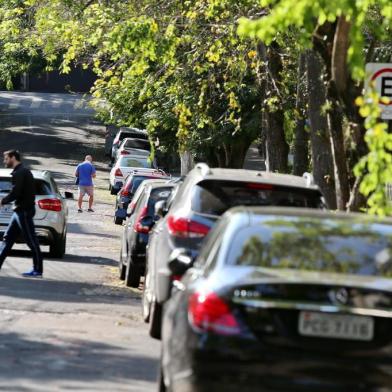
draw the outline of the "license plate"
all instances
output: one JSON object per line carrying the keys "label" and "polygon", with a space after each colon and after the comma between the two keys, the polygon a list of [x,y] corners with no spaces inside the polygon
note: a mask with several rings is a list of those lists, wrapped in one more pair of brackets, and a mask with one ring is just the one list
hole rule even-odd
{"label": "license plate", "polygon": [[374,320],[372,317],[349,315],[340,315],[324,313],[301,311],[299,318],[299,333],[304,336],[327,338],[352,340],[369,341],[373,339],[374,333]]}
{"label": "license plate", "polygon": [[6,206],[1,206],[0,209],[0,214],[8,214],[12,212],[12,206],[8,205],[4,205]]}

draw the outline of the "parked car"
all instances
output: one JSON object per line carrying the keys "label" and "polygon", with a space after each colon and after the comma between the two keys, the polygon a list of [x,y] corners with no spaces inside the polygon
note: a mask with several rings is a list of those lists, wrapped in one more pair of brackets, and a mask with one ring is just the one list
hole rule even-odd
{"label": "parked car", "polygon": [[150,236],[147,258],[147,271],[143,295],[143,316],[150,324],[150,336],[159,338],[160,332],[162,304],[170,297],[171,275],[167,265],[170,254],[176,248],[185,248],[190,250],[195,257],[198,253],[201,242],[222,214],[230,208],[240,205],[252,205],[266,206],[270,205],[320,208],[324,207],[323,197],[318,187],[308,178],[272,173],[243,170],[225,169],[210,169],[206,164],[199,164],[188,175],[174,198],[170,199],[166,215],[154,228]]}
{"label": "parked car", "polygon": [[117,151],[116,159],[118,159],[122,156],[136,156],[149,157],[151,153],[151,143],[147,140],[135,138],[126,138],[122,142]]}
{"label": "parked car", "polygon": [[392,235],[392,220],[371,219],[365,215],[331,213],[325,211],[273,208],[236,208],[226,214],[209,236],[199,256],[194,263],[188,249],[177,250],[169,262],[172,275],[181,275],[187,270],[181,281],[175,282],[172,298],[166,303],[162,329],[162,377],[160,390],[183,391],[391,391],[392,359],[392,267],[390,246]]}
{"label": "parked car", "polygon": [[121,225],[126,218],[126,212],[129,204],[132,200],[141,183],[145,180],[152,179],[160,179],[169,180],[170,178],[167,174],[159,170],[135,170],[129,174],[124,184],[118,193],[116,199],[114,219],[114,223]]}
{"label": "parked car", "polygon": [[111,159],[112,163],[114,163],[116,159],[117,155],[117,151],[121,144],[125,138],[135,138],[148,140],[148,135],[146,131],[135,128],[132,128],[120,127],[119,131],[118,131],[116,136],[114,139],[111,151]]}
{"label": "parked car", "polygon": [[[66,251],[68,208],[64,198],[61,194],[52,175],[47,171],[32,171],[35,183],[36,193],[36,213],[34,219],[35,228],[40,244],[49,246],[50,256],[56,258],[62,258]],[[12,183],[11,170],[7,169],[0,169],[0,199],[6,196],[12,188]],[[0,207],[0,239],[2,239],[9,223],[13,212],[13,207],[11,204]],[[25,239],[19,238],[18,242],[23,243]]]}
{"label": "parked car", "polygon": [[155,222],[155,204],[160,201],[167,200],[175,184],[164,180],[147,180],[138,188],[143,190],[134,198],[128,211],[129,217],[124,226],[119,263],[120,275],[120,279],[125,280],[127,286],[134,287],[139,287],[141,275],[143,277],[145,270],[145,260],[146,248],[148,241],[149,233]]}
{"label": "parked car", "polygon": [[113,193],[111,194],[116,194],[122,186],[125,179],[129,174],[135,170],[142,169],[153,169],[148,157],[138,156],[131,156],[121,156],[117,161],[110,171],[109,184],[109,190]]}

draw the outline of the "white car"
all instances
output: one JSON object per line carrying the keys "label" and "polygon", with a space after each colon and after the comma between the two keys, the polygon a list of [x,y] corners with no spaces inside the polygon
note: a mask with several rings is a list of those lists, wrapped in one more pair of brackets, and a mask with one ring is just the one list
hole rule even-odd
{"label": "white car", "polygon": [[111,150],[111,160],[113,164],[117,158],[117,152],[120,146],[125,138],[134,138],[148,140],[148,135],[146,131],[144,130],[140,130],[135,128],[131,128],[121,127],[114,138]]}
{"label": "white car", "polygon": [[121,156],[125,156],[129,155],[134,156],[143,156],[148,157],[151,153],[151,143],[147,140],[136,138],[126,138],[122,142],[117,151],[116,159],[118,160]]}
{"label": "white car", "polygon": [[112,194],[116,194],[121,187],[126,177],[132,172],[139,170],[153,171],[157,170],[153,168],[148,156],[139,156],[123,155],[118,159],[116,163],[111,170],[110,175],[110,182],[109,189]]}
{"label": "white car", "polygon": [[[45,245],[49,245],[50,257],[62,258],[66,251],[68,209],[65,198],[72,198],[72,195],[67,193],[63,198],[51,173],[47,171],[32,171],[34,179],[36,191],[35,204],[36,202],[36,213],[34,217],[35,230],[40,244]],[[0,198],[4,197],[8,194],[12,187],[11,169],[0,169]],[[9,223],[13,212],[13,205],[11,204],[0,207],[0,239],[2,239]],[[24,242],[23,238],[19,238],[17,242],[22,243]]]}

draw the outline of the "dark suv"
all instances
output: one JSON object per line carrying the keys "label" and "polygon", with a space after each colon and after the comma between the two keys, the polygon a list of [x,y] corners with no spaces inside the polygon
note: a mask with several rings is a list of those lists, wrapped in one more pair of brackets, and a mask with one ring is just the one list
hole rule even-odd
{"label": "dark suv", "polygon": [[144,275],[146,248],[148,241],[149,233],[155,222],[155,206],[157,202],[166,200],[170,195],[175,183],[164,180],[147,180],[140,186],[141,192],[138,192],[128,210],[129,217],[124,226],[119,264],[120,272],[120,279],[125,279],[127,286],[134,287],[138,287],[140,282],[140,277]]}
{"label": "dark suv", "polygon": [[311,177],[300,177],[288,175],[254,171],[216,168],[212,169],[205,164],[198,164],[188,175],[178,191],[175,197],[171,198],[163,214],[164,218],[160,220],[151,232],[147,256],[147,269],[143,297],[143,315],[145,320],[150,322],[150,335],[159,338],[161,306],[170,296],[171,281],[172,277],[167,265],[170,255],[175,248],[184,248],[189,250],[193,257],[197,256],[201,242],[221,215],[229,209],[236,206],[266,206],[303,207],[321,209],[325,207],[324,200],[319,189],[313,182]]}
{"label": "dark suv", "polygon": [[120,190],[116,197],[115,211],[114,220],[115,224],[122,225],[122,224],[126,218],[126,211],[136,192],[143,181],[151,179],[160,179],[169,180],[170,178],[167,174],[160,170],[147,170],[149,171],[143,170],[134,170],[126,179],[124,184]]}

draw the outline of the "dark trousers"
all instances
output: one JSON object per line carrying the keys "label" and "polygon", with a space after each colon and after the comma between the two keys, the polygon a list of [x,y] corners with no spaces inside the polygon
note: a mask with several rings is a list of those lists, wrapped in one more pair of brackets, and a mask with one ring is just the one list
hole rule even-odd
{"label": "dark trousers", "polygon": [[35,271],[42,273],[43,271],[43,260],[37,236],[36,236],[33,219],[35,212],[35,208],[25,211],[15,211],[12,216],[8,227],[4,235],[3,241],[0,244],[0,268],[11,250],[17,239],[23,236],[24,240],[31,250],[33,255],[33,266]]}

